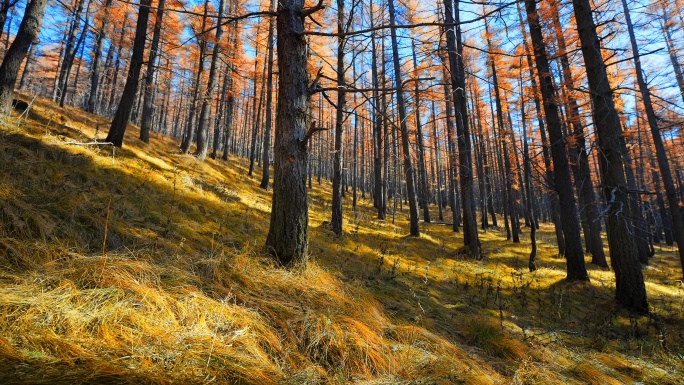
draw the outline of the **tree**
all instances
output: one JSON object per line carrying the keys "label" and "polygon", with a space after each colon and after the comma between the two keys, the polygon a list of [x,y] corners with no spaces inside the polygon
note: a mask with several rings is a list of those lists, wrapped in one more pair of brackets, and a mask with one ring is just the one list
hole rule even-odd
{"label": "tree", "polygon": [[90,91],[87,104],[87,111],[91,113],[95,113],[96,109],[98,90],[99,92],[100,68],[100,64],[104,43],[106,36],[106,32],[110,17],[109,12],[113,0],[106,0],[105,6],[103,12],[101,26],[97,36],[96,45],[93,55],[93,60],[91,72],[91,82]]}
{"label": "tree", "polygon": [[649,88],[644,78],[641,65],[640,56],[629,9],[626,0],[622,0],[622,4],[624,11],[629,36],[632,49],[637,81],[647,119],[651,132],[656,153],[656,157],[664,185],[669,206],[675,241],[677,242],[680,260],[684,268],[684,226],[682,219],[681,210],[666,151],[661,137],[656,114],[653,105]]}
{"label": "tree", "polygon": [[589,0],[573,0],[573,7],[591,94],[590,94],[593,107],[593,116],[600,152],[599,161],[602,177],[604,194],[607,205],[605,216],[611,264],[616,276],[616,298],[619,303],[632,310],[641,313],[648,313],[648,304],[644,280],[634,243],[630,238],[628,188],[625,178],[625,164],[620,140],[621,124],[613,98],[613,91],[610,86],[605,63],[601,55],[601,47]]}
{"label": "tree", "polygon": [[277,54],[279,79],[274,150],[274,176],[270,223],[265,247],[281,264],[286,265],[305,263],[308,259],[308,205],[306,179],[307,175],[308,159],[307,146],[316,128],[314,123],[307,131],[309,120],[309,103],[311,95],[307,62],[307,41],[303,34],[305,18],[323,7],[322,3],[309,8],[304,9],[304,0],[283,0],[278,3],[277,18]]}
{"label": "tree", "polygon": [[[397,103],[397,110],[399,117],[399,125],[401,133],[405,179],[409,205],[410,221],[410,236],[419,236],[420,233],[414,174],[407,122],[407,118],[403,87],[402,71],[399,59],[398,44],[396,30],[395,28],[390,28],[390,32],[393,57],[394,79]],[[390,26],[396,25],[395,16],[394,0],[388,0],[389,12]]]}
{"label": "tree", "polygon": [[459,155],[459,171],[463,216],[464,238],[464,245],[469,248],[471,256],[480,258],[480,247],[476,219],[473,174],[471,153],[472,149],[471,142],[471,136],[468,124],[467,113],[467,101],[465,93],[465,71],[463,57],[463,48],[461,35],[459,11],[459,0],[453,4],[451,0],[444,0],[445,12],[445,23],[450,24],[458,24],[453,28],[448,28],[446,36],[446,45],[448,52],[451,87],[455,110],[457,143]]}
{"label": "tree", "polygon": [[0,116],[7,116],[11,110],[15,84],[17,79],[20,66],[26,55],[32,42],[37,41],[40,31],[41,25],[45,10],[47,0],[30,0],[26,7],[24,15],[14,40],[7,51],[0,67]]}
{"label": "tree", "polygon": [[345,54],[347,38],[342,34],[348,29],[344,26],[351,24],[345,21],[345,12],[344,10],[345,0],[337,0],[337,30],[340,35],[337,40],[337,87],[336,118],[335,122],[333,168],[332,193],[332,206],[331,227],[333,232],[338,236],[342,234],[343,213],[342,206],[342,175],[343,153],[343,139],[344,125],[347,115],[345,111],[346,103],[346,90],[345,75],[346,71]]}
{"label": "tree", "polygon": [[567,280],[589,280],[584,261],[584,255],[581,240],[581,233],[575,198],[573,192],[566,146],[563,136],[553,80],[544,42],[535,0],[525,0],[527,16],[534,51],[542,98],[551,144],[551,153],[553,160],[553,165],[555,188],[562,203],[560,214],[566,246]]}
{"label": "tree", "polygon": [[[270,162],[272,127],[272,115],[273,77],[274,29],[275,27],[274,18],[269,18],[269,32],[267,42],[268,55],[267,60],[266,96],[266,107],[265,105],[266,115],[264,129],[264,139],[262,159],[263,169],[260,187],[265,189],[269,189],[270,179]],[[276,0],[271,0],[271,4],[270,9],[272,13],[275,9]]]}
{"label": "tree", "polygon": [[150,132],[153,121],[153,108],[154,78],[157,54],[158,54],[160,37],[164,10],[165,0],[158,0],[153,36],[147,63],[147,68],[145,76],[143,107],[140,131],[140,138],[144,143],[149,143]]}
{"label": "tree", "polygon": [[140,73],[143,62],[143,58],[151,0],[140,0],[140,4],[139,8],[132,54],[127,78],[117,110],[111,124],[110,129],[105,141],[110,142],[115,146],[122,147],[123,139],[132,110],[139,81]]}
{"label": "tree", "polygon": [[199,160],[205,160],[208,151],[210,118],[209,116],[217,84],[217,68],[221,53],[221,45],[223,33],[222,17],[224,10],[224,0],[219,1],[218,15],[215,38],[212,54],[212,59],[210,64],[208,84],[203,98],[200,111],[197,141],[197,149],[195,154]]}

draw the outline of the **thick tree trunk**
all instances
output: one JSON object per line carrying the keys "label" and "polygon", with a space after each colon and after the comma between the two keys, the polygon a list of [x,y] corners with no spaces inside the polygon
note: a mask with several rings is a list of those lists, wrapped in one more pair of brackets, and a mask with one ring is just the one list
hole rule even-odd
{"label": "thick tree trunk", "polygon": [[563,72],[563,78],[567,99],[568,119],[572,127],[576,140],[576,183],[579,197],[585,211],[588,230],[588,236],[584,239],[592,256],[592,263],[602,267],[608,267],[601,236],[601,227],[597,200],[594,191],[583,128],[579,113],[579,106],[573,94],[575,87],[567,53],[565,41],[557,7],[553,6],[551,11],[558,44],[560,60]]}
{"label": "thick tree trunk", "polygon": [[601,170],[605,197],[608,206],[605,213],[611,264],[616,274],[616,298],[619,303],[635,311],[642,313],[648,312],[648,304],[644,280],[634,243],[631,239],[628,216],[629,206],[627,192],[628,188],[625,178],[625,166],[620,142],[621,128],[620,118],[614,104],[613,95],[602,56],[600,42],[592,16],[592,10],[589,0],[573,0],[573,6],[590,89],[593,107],[593,116],[600,151],[599,162]]}
{"label": "thick tree trunk", "polygon": [[556,93],[543,39],[541,27],[535,0],[525,0],[527,16],[536,62],[547,125],[551,142],[551,154],[553,158],[553,165],[555,188],[562,203],[560,212],[563,231],[566,243],[567,280],[589,280],[585,265],[584,256],[581,239],[581,230],[574,197],[565,141],[563,136],[556,97]]}
{"label": "thick tree trunk", "polygon": [[307,60],[308,53],[306,37],[302,34],[304,27],[303,0],[283,0],[278,3],[277,30],[277,45],[279,77],[274,149],[274,172],[273,193],[270,225],[266,243],[267,248],[282,265],[290,265],[294,263],[305,263],[308,259],[308,207],[306,182],[308,157],[307,152],[308,139],[307,132],[310,99]]}
{"label": "thick tree trunk", "polygon": [[32,42],[37,41],[40,31],[41,25],[45,10],[47,0],[31,0],[26,7],[24,15],[14,40],[7,51],[0,67],[0,116],[8,116],[11,110],[14,93],[14,89],[18,75],[19,68],[27,53]]}
{"label": "thick tree trunk", "polygon": [[681,263],[684,268],[684,225],[682,221],[681,209],[677,195],[677,191],[673,180],[670,165],[662,138],[661,138],[656,115],[653,106],[649,89],[643,75],[638,47],[631,20],[630,13],[626,0],[622,0],[623,7],[632,49],[637,81],[651,132],[656,153],[656,157],[662,178],[670,210],[674,239],[677,243]]}
{"label": "thick tree trunk", "polygon": [[142,116],[140,130],[140,139],[145,143],[149,143],[149,138],[154,116],[154,110],[153,106],[155,85],[154,81],[156,61],[158,53],[165,2],[165,0],[159,0],[157,6],[155,23],[145,77],[144,94]]}
{"label": "thick tree trunk", "polygon": [[[539,130],[542,141],[542,152],[545,169],[545,175],[547,183],[551,183],[553,179],[553,174],[546,131],[536,77],[534,73],[532,56],[528,46],[528,42],[521,9],[518,2],[518,12],[523,38],[523,42],[527,65],[530,77],[531,86],[533,91],[533,97],[538,123]],[[560,205],[556,191],[546,192],[546,197],[551,205],[551,219],[554,225],[555,232],[559,254],[559,256],[565,256],[565,243],[560,216]]]}
{"label": "thick tree trunk", "polygon": [[110,142],[115,146],[120,147],[122,146],[124,136],[131,113],[138,85],[143,59],[145,45],[147,25],[150,11],[151,0],[141,0],[140,4],[132,54],[127,78],[117,111],[112,122],[108,135],[105,141]]}
{"label": "thick tree trunk", "polygon": [[7,19],[7,15],[12,5],[10,0],[3,0],[1,5],[0,6],[0,37],[2,37],[2,34],[4,30],[5,23]]}

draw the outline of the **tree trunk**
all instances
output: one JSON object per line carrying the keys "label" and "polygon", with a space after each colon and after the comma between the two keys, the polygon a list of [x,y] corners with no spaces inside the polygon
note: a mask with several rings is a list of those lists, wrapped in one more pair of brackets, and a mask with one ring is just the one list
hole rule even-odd
{"label": "tree trunk", "polygon": [[344,125],[346,118],[345,110],[346,104],[345,59],[345,52],[346,38],[342,34],[345,30],[344,0],[337,0],[337,31],[340,35],[337,39],[337,66],[336,70],[337,78],[337,97],[334,146],[333,163],[332,198],[332,206],[331,227],[333,232],[338,236],[342,234],[343,211],[342,206],[342,199],[343,195],[342,188],[343,141]]}
{"label": "tree trunk", "polygon": [[6,116],[10,113],[14,94],[14,90],[20,66],[26,55],[32,42],[37,41],[40,31],[40,29],[45,10],[47,0],[31,0],[26,7],[24,15],[14,40],[7,51],[0,67],[0,116]]}
{"label": "tree trunk", "polygon": [[5,23],[7,19],[7,15],[9,11],[12,6],[10,0],[3,0],[2,5],[0,5],[0,37],[1,37],[4,30]]}
{"label": "tree trunk", "polygon": [[474,189],[473,172],[471,152],[472,152],[471,139],[467,116],[467,101],[465,93],[465,73],[459,11],[459,0],[454,3],[450,0],[444,0],[445,10],[445,23],[450,24],[457,23],[456,27],[447,29],[446,39],[449,61],[451,89],[455,108],[456,131],[459,161],[459,175],[463,216],[464,244],[469,250],[472,257],[480,259],[480,245],[476,220]]}
{"label": "tree trunk", "polygon": [[132,54],[127,78],[121,98],[107,137],[105,141],[110,142],[115,146],[122,147],[123,140],[134,102],[142,65],[145,45],[147,25],[150,10],[151,0],[141,0],[140,3]]}
{"label": "tree trunk", "polygon": [[556,94],[551,71],[548,60],[535,0],[525,0],[527,16],[534,51],[547,125],[551,142],[551,153],[553,160],[553,166],[555,187],[562,204],[560,214],[566,246],[567,280],[589,280],[585,265],[584,256],[581,239],[581,231],[574,197],[565,141],[563,136],[556,98]]}
{"label": "tree trunk", "polygon": [[198,101],[200,94],[202,76],[204,69],[204,60],[206,45],[206,37],[203,35],[206,28],[206,23],[208,8],[208,0],[205,1],[200,34],[197,36],[199,49],[198,67],[197,69],[191,103],[189,107],[187,120],[183,138],[180,149],[181,153],[187,154],[189,151],[192,144],[195,131],[195,117]]}
{"label": "tree trunk", "polygon": [[281,264],[305,263],[308,259],[308,207],[306,182],[308,157],[307,152],[308,139],[307,132],[310,94],[309,89],[309,76],[307,64],[308,53],[306,37],[302,34],[305,16],[303,12],[304,0],[283,0],[278,3],[277,27],[278,79],[279,83],[276,116],[274,151],[274,173],[273,192],[270,225],[266,243],[266,247]]}
{"label": "tree trunk", "polygon": [[[267,43],[268,55],[267,61],[268,63],[266,83],[266,97],[264,135],[262,161],[263,172],[260,187],[268,190],[270,182],[270,155],[272,148],[271,138],[272,134],[272,116],[273,76],[274,30],[275,26],[274,19],[271,17],[269,21],[269,31]],[[274,11],[276,2],[275,0],[271,0],[271,11]]]}
{"label": "tree trunk", "polygon": [[110,93],[108,103],[107,114],[111,114],[111,112],[115,103],[115,97],[117,93],[118,89],[118,79],[119,71],[121,63],[121,56],[128,18],[127,20],[128,13],[124,14],[124,19],[118,44],[116,51],[116,60],[113,77],[112,79]]}
{"label": "tree trunk", "polygon": [[[425,157],[425,149],[420,110],[419,82],[414,80],[414,110],[416,125],[416,140],[418,148],[418,166],[419,178],[420,194],[418,194],[419,202],[423,210],[423,219],[425,223],[430,223],[431,221],[429,209],[429,199],[428,180]],[[412,35],[411,40],[411,50],[413,62],[413,67],[417,78],[418,70],[417,58],[415,50],[415,40]]]}
{"label": "tree trunk", "polygon": [[[410,214],[410,236],[418,236],[420,235],[418,212],[416,197],[414,173],[411,155],[405,103],[403,91],[403,82],[402,71],[399,58],[397,35],[395,27],[390,30],[393,55],[394,80],[396,91],[397,107],[397,111],[399,115],[403,154],[404,169],[409,206]],[[395,18],[394,0],[388,0],[390,25],[392,26],[396,25]]]}
{"label": "tree trunk", "polygon": [[567,54],[565,41],[557,7],[552,6],[552,16],[558,44],[560,60],[564,76],[563,75],[564,84],[567,95],[568,119],[572,127],[576,139],[577,153],[576,162],[577,174],[576,183],[579,196],[584,207],[589,233],[585,240],[592,257],[592,263],[602,267],[608,267],[601,237],[601,229],[598,205],[594,190],[583,128],[580,118],[578,102],[573,95],[575,88],[572,73]]}
{"label": "tree trunk", "polygon": [[622,0],[624,12],[632,49],[637,81],[642,100],[653,139],[654,146],[656,151],[656,157],[662,178],[670,210],[674,239],[677,244],[681,263],[684,268],[684,225],[682,222],[681,210],[667,155],[657,122],[658,119],[654,110],[649,89],[642,72],[640,57],[628,6],[626,0]]}
{"label": "tree trunk", "polygon": [[159,0],[157,6],[155,22],[152,41],[149,55],[145,77],[144,94],[142,116],[140,130],[140,139],[145,143],[149,143],[150,137],[150,131],[152,126],[154,115],[154,87],[155,89],[154,79],[156,60],[158,54],[165,0]]}
{"label": "tree trunk", "polygon": [[91,83],[89,96],[88,100],[87,111],[94,114],[96,111],[98,87],[99,87],[100,68],[100,64],[104,42],[105,40],[107,27],[109,22],[109,10],[111,7],[113,0],[106,0],[105,7],[103,13],[102,23],[96,42],[96,46],[93,55],[93,60],[91,74]]}
{"label": "tree trunk", "polygon": [[[520,94],[520,108],[522,125],[523,145],[524,181],[524,188],[528,203],[526,213],[527,218],[530,223],[530,233],[531,251],[529,256],[528,267],[531,272],[537,270],[536,261],[537,254],[536,231],[536,224],[534,212],[535,210],[534,199],[532,189],[532,175],[531,164],[532,162],[529,155],[529,147],[528,143],[526,122],[524,94]],[[522,70],[521,72],[520,89],[523,89],[522,84]]]}
{"label": "tree trunk", "polygon": [[665,5],[666,3],[662,2],[662,15],[661,28],[665,37],[666,47],[667,47],[670,59],[675,75],[682,99],[684,102],[684,78],[677,54],[676,48],[675,48],[669,23],[669,19]]}
{"label": "tree trunk", "polygon": [[212,53],[212,59],[210,64],[208,84],[202,102],[199,119],[197,142],[197,149],[195,154],[199,160],[205,160],[208,152],[209,143],[210,121],[210,113],[213,102],[215,91],[217,84],[217,67],[219,62],[219,58],[221,54],[221,47],[223,32],[222,18],[224,10],[224,0],[219,0],[218,14],[215,40]]}
{"label": "tree trunk", "polygon": [[605,212],[611,263],[616,275],[616,298],[619,303],[635,311],[642,313],[648,312],[648,304],[643,275],[634,244],[631,239],[628,216],[629,206],[627,192],[628,188],[625,178],[625,166],[620,142],[621,128],[620,119],[614,104],[613,95],[602,56],[600,42],[592,16],[592,10],[589,0],[573,0],[573,6],[590,89],[593,107],[593,116],[600,151],[599,162],[602,175],[604,195],[608,206]]}
{"label": "tree trunk", "polygon": [[[382,125],[383,117],[380,112],[381,110],[380,100],[378,92],[379,85],[378,76],[376,37],[375,32],[371,32],[371,80],[373,88],[372,98],[373,116],[372,128],[373,134],[373,146],[374,194],[374,206],[377,210],[378,215],[378,219],[383,220],[386,218],[386,206],[385,197],[386,193],[385,186],[383,182],[383,141],[387,141],[383,134]],[[369,6],[370,10],[369,14],[371,26],[374,26],[374,18],[373,2],[371,1]]]}
{"label": "tree trunk", "polygon": [[[509,153],[509,147],[503,115],[503,109],[498,81],[498,77],[494,57],[490,57],[490,62],[492,77],[492,85],[494,89],[494,99],[496,106],[496,116],[498,124],[498,138],[501,144],[501,150],[499,155],[499,161],[504,181],[504,219],[507,235],[507,240],[511,240],[516,243],[520,242],[517,230],[518,226],[514,223],[515,219],[515,200],[513,192],[513,176]],[[492,48],[490,40],[487,38],[487,45],[491,52]],[[508,222],[510,218],[510,227]]]}
{"label": "tree trunk", "polygon": [[[523,42],[527,65],[530,77],[531,87],[533,91],[533,97],[538,123],[539,130],[542,141],[542,152],[545,169],[546,182],[551,183],[553,179],[553,174],[546,131],[536,78],[533,68],[532,56],[528,46],[527,36],[525,28],[521,9],[518,2],[518,14],[523,38]],[[555,232],[559,254],[559,256],[564,256],[566,247],[560,217],[560,205],[557,193],[553,190],[546,193],[547,198],[551,205],[551,219],[554,225]]]}
{"label": "tree trunk", "polygon": [[32,65],[34,60],[35,52],[35,48],[39,42],[37,41],[32,42],[27,56],[26,61],[22,75],[20,81],[19,89],[24,91],[28,84],[27,85],[29,75],[32,71]]}
{"label": "tree trunk", "polygon": [[[76,45],[76,37],[81,15],[85,0],[79,0],[74,15],[73,23],[71,25],[67,37],[66,46],[64,54],[64,59],[60,69],[58,85],[60,106],[63,106],[66,93],[68,72],[70,72],[76,53],[77,48]],[[87,30],[87,24],[83,29],[84,34]],[[89,1],[88,6],[91,5]]]}

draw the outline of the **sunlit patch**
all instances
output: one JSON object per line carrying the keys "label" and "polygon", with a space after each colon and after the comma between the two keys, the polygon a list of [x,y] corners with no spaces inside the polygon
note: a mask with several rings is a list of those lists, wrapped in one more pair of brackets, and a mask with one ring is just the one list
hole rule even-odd
{"label": "sunlit patch", "polygon": [[524,227],[520,245],[506,241],[504,232],[493,228],[480,233],[485,259],[475,261],[462,254],[462,233],[452,233],[448,209],[443,223],[421,224],[421,237],[409,237],[407,212],[390,212],[385,221],[378,221],[371,202],[360,198],[356,213],[345,199],[344,235],[336,237],[325,223],[330,221],[330,183],[314,184],[310,192],[310,251],[314,263],[292,270],[280,269],[262,250],[268,228],[271,194],[258,187],[259,175],[247,177],[247,163],[241,159],[197,161],[193,156],[178,154],[176,141],[153,134],[150,146],[137,141],[137,127],[129,127],[123,149],[112,151],[109,146],[79,145],[105,136],[107,121],[74,108],[55,110],[50,102],[38,98],[28,120],[0,132],[0,173],[5,177],[0,186],[0,373],[33,382],[65,379],[62,384],[84,379],[94,382],[183,383],[310,384],[321,383],[398,384],[421,383],[458,384],[677,383],[683,371],[681,324],[684,294],[675,250],[661,246],[645,272],[654,318],[632,318],[613,303],[614,272],[589,266],[591,283],[565,283],[565,260],[557,256],[551,225],[543,224],[539,232],[538,272],[528,273],[529,233]]}

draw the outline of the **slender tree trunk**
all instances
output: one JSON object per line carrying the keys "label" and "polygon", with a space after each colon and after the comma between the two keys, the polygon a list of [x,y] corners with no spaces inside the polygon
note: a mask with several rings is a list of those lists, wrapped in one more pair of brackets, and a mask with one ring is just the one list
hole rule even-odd
{"label": "slender tree trunk", "polygon": [[[80,18],[83,11],[84,3],[85,0],[79,0],[74,15],[73,22],[70,27],[69,33],[67,37],[66,46],[64,54],[64,59],[60,69],[58,85],[60,106],[63,106],[66,94],[68,74],[70,72],[77,50],[76,43],[76,38],[78,27],[80,24]],[[87,30],[87,24],[83,29],[84,34]],[[88,1],[88,6],[91,4]]]}
{"label": "slender tree trunk", "polygon": [[189,107],[187,121],[183,139],[181,143],[180,151],[185,154],[189,153],[190,148],[192,144],[195,131],[195,116],[199,100],[202,80],[202,75],[204,70],[204,66],[206,45],[206,38],[203,33],[206,29],[206,24],[208,8],[208,0],[205,0],[203,16],[201,26],[201,33],[197,36],[199,49],[198,65],[195,80],[191,103]]}
{"label": "slender tree trunk", "polygon": [[[513,192],[513,174],[509,154],[509,147],[503,115],[503,109],[498,81],[497,71],[493,56],[490,61],[492,76],[492,86],[494,89],[494,99],[496,106],[496,114],[498,125],[498,137],[501,144],[501,152],[499,155],[499,159],[500,166],[503,166],[502,171],[504,182],[504,220],[506,224],[507,240],[511,240],[516,243],[520,242],[516,224],[514,223],[515,219],[515,200]],[[487,44],[490,50],[492,49],[491,41],[487,38]],[[507,220],[510,219],[510,228]]]}
{"label": "slender tree trunk", "polygon": [[433,143],[434,147],[433,151],[434,155],[434,170],[436,173],[436,193],[438,208],[438,217],[440,221],[444,221],[443,212],[443,208],[442,195],[441,191],[442,185],[440,165],[440,150],[439,145],[440,141],[438,140],[437,131],[437,126],[436,122],[437,118],[434,100],[433,99],[431,106],[432,117],[433,139]]}
{"label": "slender tree trunk", "polygon": [[117,111],[112,122],[108,135],[105,141],[110,142],[115,146],[122,147],[123,139],[131,113],[139,80],[141,68],[143,63],[143,57],[145,45],[147,25],[150,11],[151,0],[141,0],[140,4],[131,60],[127,78]]}
{"label": "slender tree trunk", "polygon": [[453,109],[452,104],[452,93],[449,85],[450,79],[447,72],[446,63],[446,59],[442,54],[442,75],[445,80],[443,85],[445,98],[445,115],[447,135],[449,170],[448,199],[452,215],[452,232],[458,232],[460,227],[460,213],[458,209],[456,194],[458,187],[457,175],[458,165],[456,157],[455,131],[453,126],[452,113]]}
{"label": "slender tree trunk", "polygon": [[118,44],[116,51],[116,59],[113,77],[111,84],[111,86],[108,104],[108,114],[110,114],[115,104],[115,97],[117,93],[118,89],[118,79],[119,71],[121,63],[121,56],[126,29],[127,19],[128,14],[127,13],[124,15],[124,19]]}
{"label": "slender tree trunk", "polygon": [[[529,149],[527,133],[524,95],[520,94],[520,106],[522,127],[523,145],[524,181],[524,189],[527,196],[528,205],[526,207],[526,215],[530,224],[530,233],[531,251],[529,256],[528,267],[531,272],[537,270],[536,262],[537,254],[536,231],[535,210],[534,199],[532,189],[532,173],[531,164],[532,162],[529,155]],[[522,84],[522,73],[521,71],[520,89],[523,89]]]}
{"label": "slender tree trunk", "polygon": [[87,111],[91,113],[96,113],[97,96],[99,84],[100,70],[100,64],[107,28],[109,21],[109,10],[112,4],[112,0],[106,0],[105,6],[103,13],[102,24],[97,37],[95,49],[93,53],[93,60],[91,72],[91,84],[87,107]]}
{"label": "slender tree trunk", "polygon": [[[405,103],[403,91],[403,82],[402,71],[399,58],[397,34],[395,28],[391,28],[390,32],[393,55],[394,80],[396,91],[397,107],[397,111],[399,115],[403,154],[404,169],[409,206],[410,220],[410,236],[419,236],[420,232],[419,226],[418,211],[415,187],[414,173],[411,155]],[[396,25],[395,18],[394,0],[388,0],[390,25],[392,26]]]}
{"label": "slender tree trunk", "polygon": [[26,62],[22,74],[20,81],[19,89],[24,91],[27,86],[29,74],[32,72],[33,63],[35,54],[35,48],[39,41],[32,42],[26,58]]}
{"label": "slender tree trunk", "polygon": [[[420,110],[419,82],[414,80],[414,110],[416,126],[416,140],[418,147],[418,165],[420,194],[418,194],[419,202],[423,210],[423,219],[425,223],[430,223],[431,221],[429,209],[429,199],[428,180],[425,157],[425,149]],[[418,66],[414,39],[412,36],[411,41],[411,51],[412,55],[414,72],[418,74]]]}
{"label": "slender tree trunk", "polygon": [[[260,185],[261,188],[268,189],[270,182],[270,155],[272,148],[271,138],[272,134],[272,116],[273,76],[274,30],[275,26],[274,19],[270,17],[269,24],[269,31],[267,43],[268,55],[267,61],[268,65],[266,83],[266,102],[265,113],[266,115],[264,129],[264,136],[262,160],[263,168],[262,179]],[[275,0],[271,0],[271,11],[274,11],[276,2]]]}
{"label": "slender tree trunk", "polygon": [[[380,114],[381,108],[379,95],[377,89],[379,88],[377,58],[376,36],[375,32],[371,32],[371,81],[373,88],[373,96],[372,100],[373,116],[372,128],[373,134],[373,139],[374,199],[374,206],[377,210],[379,220],[384,220],[386,216],[385,192],[385,183],[383,183],[383,153],[384,147],[382,142],[387,140],[383,136],[382,123],[384,117]],[[374,26],[374,18],[373,1],[369,4],[370,10],[369,14],[371,26]]]}
{"label": "slender tree trunk", "polygon": [[344,0],[337,0],[337,31],[340,35],[337,39],[337,85],[338,89],[337,94],[334,149],[333,160],[332,201],[331,229],[338,236],[342,234],[343,217],[342,206],[342,199],[343,195],[342,186],[343,144],[344,123],[346,119],[345,109],[346,105],[345,56],[346,37],[343,36],[345,21]]}
{"label": "slender tree trunk", "polygon": [[199,119],[197,142],[197,149],[195,154],[199,160],[205,160],[208,152],[209,143],[210,121],[210,111],[213,103],[215,91],[217,84],[217,68],[221,54],[221,45],[223,33],[222,17],[224,10],[224,0],[219,1],[218,15],[215,39],[212,54],[212,59],[210,64],[208,84],[202,102]]}
{"label": "slender tree trunk", "polygon": [[[248,175],[252,177],[255,159],[258,152],[257,141],[260,130],[262,108],[264,100],[265,88],[263,84],[259,90],[258,103],[257,102],[257,86],[258,84],[256,74],[256,61],[255,63],[254,94],[255,99],[252,124],[253,125],[251,133],[251,140],[249,148],[249,164]],[[267,64],[265,61],[260,79],[264,80],[266,76]]]}
{"label": "slender tree trunk", "polygon": [[26,55],[32,42],[37,40],[39,35],[42,21],[45,12],[46,0],[30,0],[26,7],[24,15],[14,40],[7,50],[7,51],[0,67],[0,116],[6,116],[10,113],[14,94],[14,90],[20,66]]}
{"label": "slender tree trunk", "polygon": [[152,126],[154,115],[154,92],[155,88],[154,79],[155,74],[156,58],[158,54],[165,2],[165,0],[159,0],[157,6],[155,23],[145,77],[144,94],[142,116],[140,130],[140,139],[145,143],[149,143],[150,137],[150,131]]}
{"label": "slender tree trunk", "polygon": [[670,59],[675,75],[682,99],[684,102],[684,78],[672,36],[667,10],[665,6],[666,2],[661,2],[662,11],[661,28],[663,32]]}
{"label": "slender tree trunk", "polygon": [[589,0],[573,0],[573,6],[591,94],[590,94],[593,106],[593,117],[601,155],[598,157],[602,175],[604,195],[608,206],[605,213],[611,264],[616,276],[616,298],[619,303],[635,311],[645,313],[649,311],[644,280],[634,243],[631,239],[628,216],[629,206],[627,191],[628,187],[625,178],[625,166],[620,142],[621,128],[620,118],[614,105],[613,94],[608,78],[605,64],[601,55],[600,42],[592,16],[592,10]]}
{"label": "slender tree trunk", "polygon": [[227,64],[222,67],[223,77],[221,80],[221,85],[222,83],[220,98],[218,104],[218,108],[217,115],[214,126],[214,133],[212,147],[212,151],[210,155],[211,159],[217,159],[219,148],[224,141],[222,134],[226,131],[221,129],[224,125],[224,117],[226,113],[226,98],[228,91],[228,87],[230,79],[230,65]]}
{"label": "slender tree trunk", "polygon": [[450,24],[457,24],[455,28],[448,28],[446,36],[449,62],[451,89],[455,107],[456,129],[457,143],[459,155],[459,176],[463,214],[464,244],[469,250],[472,257],[480,259],[480,246],[476,218],[473,174],[471,137],[468,124],[464,61],[459,12],[459,0],[454,3],[450,0],[444,0],[445,10],[445,23]]}

